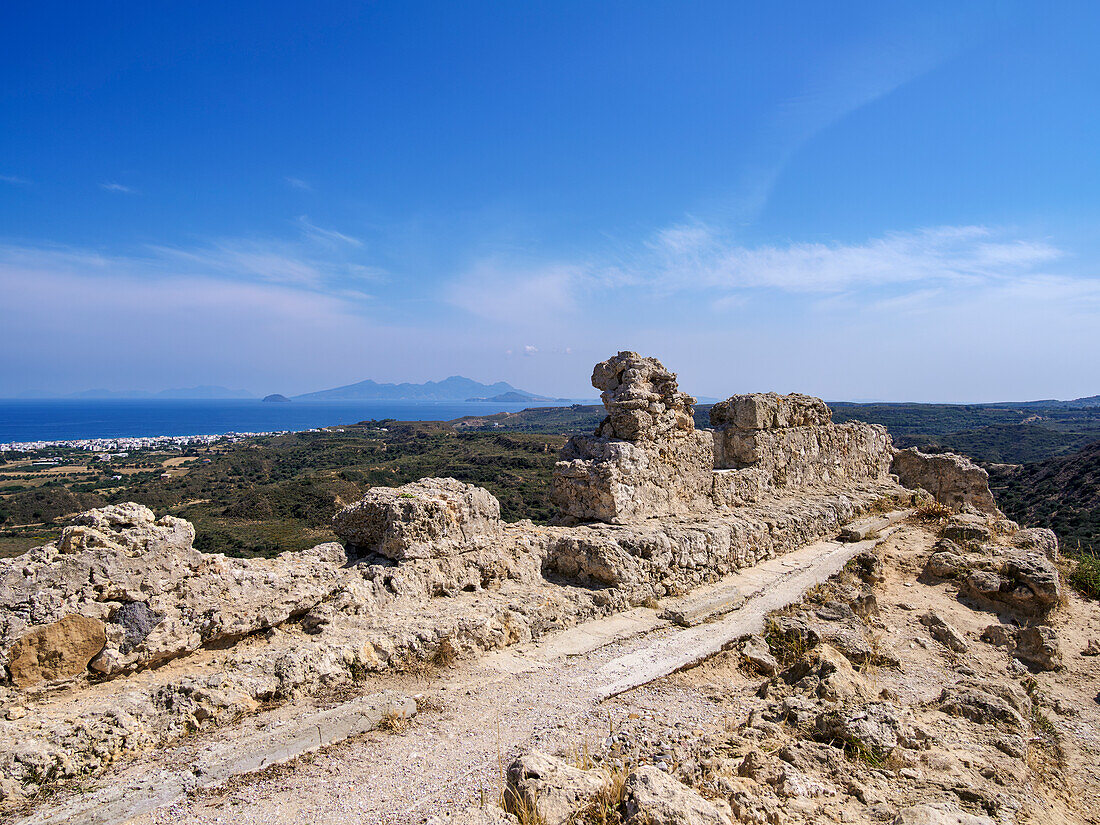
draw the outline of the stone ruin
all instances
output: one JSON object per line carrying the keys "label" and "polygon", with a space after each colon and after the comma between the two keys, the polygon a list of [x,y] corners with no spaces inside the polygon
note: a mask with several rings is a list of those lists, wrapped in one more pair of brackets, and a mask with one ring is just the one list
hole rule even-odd
{"label": "stone ruin", "polygon": [[[268,559],[236,559],[195,550],[191,524],[132,503],[82,513],[58,540],[0,565],[0,800],[40,776],[62,777],[98,771],[123,753],[234,719],[267,701],[445,654],[453,657],[524,642],[583,621],[682,593],[749,565],[837,533],[846,522],[883,506],[913,500],[890,472],[894,451],[884,427],[860,423],[834,424],[823,401],[803,395],[735,395],[711,409],[712,430],[695,429],[691,398],[678,389],[676,376],[655,359],[624,351],[595,367],[592,380],[609,413],[594,435],[570,438],[553,473],[553,498],[561,513],[557,526],[502,522],[498,501],[486,490],[451,479],[425,479],[396,488],[377,487],[335,516],[333,529],[342,541]],[[963,463],[947,466],[941,458],[906,453],[900,462],[904,482],[919,482],[954,506],[989,503],[986,481]],[[196,671],[151,668],[191,655],[206,664]],[[125,691],[105,680],[125,678]]]}
{"label": "stone ruin", "polygon": [[593,436],[575,436],[566,444],[554,475],[553,499],[569,520],[626,524],[651,518],[703,514],[759,501],[764,495],[781,489],[885,479],[892,459],[891,443],[884,426],[858,423],[834,425],[828,408],[822,400],[803,395],[751,394],[734,396],[713,406],[709,415],[714,430],[696,431],[692,411],[695,399],[679,391],[675,377],[658,360],[622,352],[595,367],[591,382],[601,393],[608,415]]}

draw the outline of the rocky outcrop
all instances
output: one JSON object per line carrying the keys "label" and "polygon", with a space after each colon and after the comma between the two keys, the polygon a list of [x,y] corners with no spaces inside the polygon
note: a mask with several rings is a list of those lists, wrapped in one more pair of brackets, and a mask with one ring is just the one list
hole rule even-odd
{"label": "rocky outcrop", "polygon": [[651,825],[730,825],[731,817],[697,792],[655,766],[647,765],[638,768],[627,777],[624,789],[624,809],[629,821]]}
{"label": "rocky outcrop", "polygon": [[52,682],[78,676],[86,668],[109,675],[165,661],[223,639],[235,639],[308,611],[333,591],[345,551],[338,545],[322,545],[302,553],[286,553],[274,559],[243,560],[204,554],[193,548],[194,529],[188,522],[168,516],[156,520],[149,509],[132,503],[93,510],[78,516],[56,544],[50,544],[13,559],[0,560],[0,658],[12,683]]}
{"label": "rocky outcrop", "polygon": [[994,570],[985,569],[975,570],[965,579],[966,592],[979,602],[1001,609],[1011,609],[1033,618],[1045,617],[1055,608],[1062,594],[1060,575],[1056,566],[1045,556],[1035,552],[1014,551]]}
{"label": "rocky outcrop", "polygon": [[533,751],[519,757],[510,764],[507,771],[507,786],[504,798],[506,807],[526,815],[523,821],[536,821],[550,825],[569,825],[575,821],[575,813],[604,789],[609,784],[609,777],[602,771],[584,771],[548,754]]}
{"label": "rocky outcrop", "polygon": [[913,489],[921,488],[927,491],[942,504],[957,509],[968,505],[980,511],[997,516],[1001,516],[989,488],[989,477],[987,471],[962,456],[950,453],[934,454],[923,453],[915,448],[895,451],[891,469],[903,486]]}
{"label": "rocky outcrop", "polygon": [[372,487],[361,501],[337,512],[332,528],[354,553],[376,553],[394,560],[420,559],[446,557],[485,549],[501,542],[502,530],[499,501],[484,489],[449,478],[427,478],[396,488]]}

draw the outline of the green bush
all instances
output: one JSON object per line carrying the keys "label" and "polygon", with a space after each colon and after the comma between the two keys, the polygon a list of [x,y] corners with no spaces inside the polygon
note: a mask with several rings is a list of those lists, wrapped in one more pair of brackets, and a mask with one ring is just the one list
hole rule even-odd
{"label": "green bush", "polygon": [[1076,555],[1076,565],[1069,578],[1071,585],[1081,593],[1092,598],[1100,598],[1100,556],[1092,551],[1082,551]]}

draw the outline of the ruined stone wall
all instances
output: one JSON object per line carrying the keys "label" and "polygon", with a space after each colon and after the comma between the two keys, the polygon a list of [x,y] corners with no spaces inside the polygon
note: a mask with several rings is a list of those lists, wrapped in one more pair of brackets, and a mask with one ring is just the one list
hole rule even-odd
{"label": "ruined stone wall", "polygon": [[642,357],[632,352],[623,352],[595,366],[592,378],[593,386],[600,390],[608,415],[594,436],[577,436],[567,442],[553,476],[552,499],[567,519],[624,524],[651,518],[703,513],[712,509],[713,440],[710,433],[695,431],[692,412],[695,399],[678,390],[676,376],[655,359]]}
{"label": "ruined stone wall", "polygon": [[709,417],[714,427],[715,461],[714,499],[718,506],[730,507],[758,501],[763,495],[785,489],[885,479],[893,454],[889,435],[884,427],[856,422],[838,425],[832,423],[829,408],[819,399],[797,394],[785,396],[770,393],[734,396],[713,406]]}
{"label": "ruined stone wall", "polygon": [[774,393],[738,395],[714,405],[710,413],[714,431],[695,431],[691,414],[693,399],[678,391],[675,376],[654,359],[623,352],[596,367],[592,382],[602,393],[609,414],[594,436],[576,436],[566,444],[554,474],[553,499],[568,521],[631,524],[651,518],[706,514],[716,509],[744,506],[783,489],[885,479],[892,456],[891,442],[884,426],[855,423],[833,425],[829,408],[820,399],[798,394],[781,396]]}

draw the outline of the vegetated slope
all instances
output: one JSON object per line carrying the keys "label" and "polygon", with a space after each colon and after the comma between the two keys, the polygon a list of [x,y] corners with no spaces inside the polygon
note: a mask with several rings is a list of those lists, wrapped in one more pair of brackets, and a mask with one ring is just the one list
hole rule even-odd
{"label": "vegetated slope", "polygon": [[1100,440],[1071,455],[1014,467],[991,467],[991,488],[999,505],[1013,519],[1027,525],[1049,527],[1057,533],[1064,549],[1073,552],[1077,547],[1095,553],[1100,552]]}
{"label": "vegetated slope", "polygon": [[1015,408],[997,405],[875,404],[833,403],[834,421],[858,420],[886,425],[897,447],[915,446],[929,452],[953,451],[966,455],[980,462],[1017,463],[1037,461],[1068,454],[1100,438],[1100,407],[1044,407],[1030,406]]}

